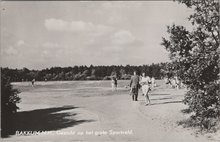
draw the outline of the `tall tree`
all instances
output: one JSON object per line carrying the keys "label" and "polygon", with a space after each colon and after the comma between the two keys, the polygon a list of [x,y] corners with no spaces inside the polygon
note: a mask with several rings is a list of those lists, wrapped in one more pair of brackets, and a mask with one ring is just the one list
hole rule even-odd
{"label": "tall tree", "polygon": [[188,7],[194,9],[194,13],[189,16],[189,20],[190,20],[193,26],[193,31],[188,31],[184,26],[175,26],[177,25],[168,26],[169,39],[163,38],[162,45],[168,50],[170,54],[170,58],[172,61],[173,69],[175,69],[175,74],[180,77],[189,89],[185,96],[184,102],[189,105],[189,109],[195,112],[195,118],[200,126],[207,127],[207,119],[210,118],[220,117],[220,105],[219,84],[217,84],[219,69],[220,67],[218,66],[219,56],[218,50],[219,46],[219,1],[211,0],[179,0],[179,2],[184,4]]}

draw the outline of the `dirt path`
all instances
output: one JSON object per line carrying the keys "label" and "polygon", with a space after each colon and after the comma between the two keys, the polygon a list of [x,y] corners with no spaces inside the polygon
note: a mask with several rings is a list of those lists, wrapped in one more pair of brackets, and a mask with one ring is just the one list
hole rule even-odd
{"label": "dirt path", "polygon": [[[28,116],[33,115],[32,118],[28,118],[26,122],[22,121],[23,125],[34,125],[31,127],[17,127],[24,132],[25,128],[30,131],[39,128],[39,130],[43,130],[50,133],[44,134],[32,135],[28,136],[18,135],[13,135],[9,138],[3,139],[6,141],[170,141],[184,141],[188,142],[194,141],[202,142],[205,141],[212,141],[206,137],[199,135],[197,138],[191,129],[182,128],[181,126],[178,126],[176,122],[182,120],[187,117],[180,112],[185,107],[181,102],[184,90],[165,89],[160,87],[151,93],[152,106],[144,106],[144,97],[139,94],[139,101],[135,102],[131,101],[131,97],[126,94],[118,94],[115,91],[114,95],[87,97],[82,97],[70,95],[62,93],[62,97],[58,94],[50,92],[43,92],[34,91],[31,96],[29,91],[21,94],[23,101],[20,105],[23,111],[33,110],[40,107],[39,114],[34,111]],[[39,121],[34,121],[29,124],[30,119],[39,119]],[[49,120],[45,119],[44,114],[46,116],[50,114]],[[53,113],[49,108],[54,108]],[[42,123],[42,121],[47,121],[49,123]],[[50,122],[54,127],[50,128]],[[50,95],[54,95],[48,99]],[[29,103],[31,99],[33,103]],[[42,119],[38,118],[42,115]]]}

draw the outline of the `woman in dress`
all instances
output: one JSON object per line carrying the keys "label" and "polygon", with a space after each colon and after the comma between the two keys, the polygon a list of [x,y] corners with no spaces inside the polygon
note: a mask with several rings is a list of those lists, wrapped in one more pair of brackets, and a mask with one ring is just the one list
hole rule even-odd
{"label": "woman in dress", "polygon": [[142,87],[142,91],[145,97],[146,103],[146,105],[149,105],[150,103],[149,95],[148,94],[150,90],[150,85],[151,81],[150,77],[145,75],[145,73],[142,73],[142,75],[140,83]]}

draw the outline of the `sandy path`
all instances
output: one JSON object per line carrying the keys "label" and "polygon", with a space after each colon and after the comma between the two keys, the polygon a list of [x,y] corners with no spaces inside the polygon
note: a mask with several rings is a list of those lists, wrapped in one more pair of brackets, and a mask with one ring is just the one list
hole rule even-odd
{"label": "sandy path", "polygon": [[[131,101],[131,97],[126,94],[120,94],[114,93],[114,95],[104,96],[84,97],[80,97],[66,94],[65,96],[62,92],[62,97],[58,94],[53,93],[53,97],[49,99],[44,98],[52,95],[51,92],[44,93],[44,95],[40,92],[32,92],[32,96],[29,92],[25,92],[20,95],[23,100],[20,106],[22,111],[43,108],[41,109],[69,106],[78,107],[76,108],[58,111],[55,114],[63,113],[74,114],[78,115],[70,115],[66,117],[70,120],[74,120],[79,123],[76,125],[69,126],[58,130],[50,130],[50,134],[40,135],[22,136],[14,135],[9,138],[3,139],[6,141],[75,141],[187,141],[185,142],[196,141],[200,142],[211,141],[211,140],[203,136],[196,137],[192,130],[180,127],[176,123],[176,122],[183,119],[188,116],[183,115],[180,110],[186,107],[180,102],[183,96],[184,90],[178,90],[159,88],[152,92],[151,93],[152,105],[148,106],[144,106],[144,97],[139,94],[139,101],[135,102]],[[33,102],[31,105],[30,100],[31,98]],[[119,132],[121,133],[114,133]]]}

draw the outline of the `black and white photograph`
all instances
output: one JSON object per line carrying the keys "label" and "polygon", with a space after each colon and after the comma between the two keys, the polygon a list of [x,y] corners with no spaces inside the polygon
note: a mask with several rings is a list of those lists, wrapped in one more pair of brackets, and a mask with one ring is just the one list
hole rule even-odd
{"label": "black and white photograph", "polygon": [[2,0],[0,4],[0,44],[1,86],[1,142],[55,142],[59,141],[66,142],[124,142],[128,141],[137,142],[215,142],[220,141],[220,60],[219,31],[220,27],[219,20],[219,0],[174,0],[112,1],[70,1],[56,1]]}

